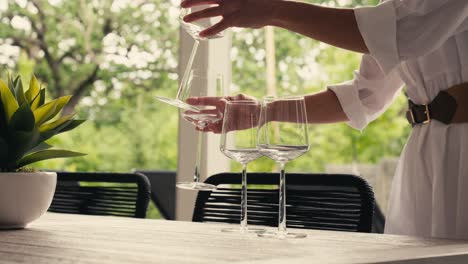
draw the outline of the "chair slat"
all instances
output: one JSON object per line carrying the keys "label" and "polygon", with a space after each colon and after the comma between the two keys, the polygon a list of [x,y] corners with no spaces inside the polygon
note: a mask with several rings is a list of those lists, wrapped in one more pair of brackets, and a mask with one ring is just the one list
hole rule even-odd
{"label": "chair slat", "polygon": [[[140,174],[126,173],[85,173],[57,172],[58,180],[56,191],[51,206],[49,210],[53,212],[68,213],[74,213],[96,215],[106,215],[145,218],[146,211],[149,201],[150,191],[149,182],[146,176]],[[89,184],[80,186],[80,182],[105,184],[107,186],[92,186],[96,184]]]}
{"label": "chair slat", "polygon": [[[371,228],[374,198],[371,188],[365,181],[358,177],[351,175],[302,174],[287,174],[287,195],[286,199],[287,205],[287,226],[291,227],[347,231],[370,232]],[[211,192],[200,192],[197,198],[193,220],[201,222],[211,222],[240,223],[240,201],[241,191],[239,187],[240,174],[232,173],[223,173],[209,177],[206,182],[218,186],[218,189]],[[278,175],[270,173],[249,173],[248,178],[249,183],[248,196],[248,223],[271,226],[276,226],[278,221]]]}

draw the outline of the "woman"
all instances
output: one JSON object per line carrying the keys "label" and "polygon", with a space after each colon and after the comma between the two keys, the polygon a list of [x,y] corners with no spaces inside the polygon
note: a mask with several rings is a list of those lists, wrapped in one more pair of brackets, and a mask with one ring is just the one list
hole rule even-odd
{"label": "woman", "polygon": [[[457,238],[468,238],[468,210],[464,208],[468,201],[468,155],[468,74],[468,0],[384,0],[379,6],[350,9],[329,8],[304,3],[281,0],[184,0],[181,7],[189,7],[202,4],[218,4],[214,7],[188,15],[185,19],[189,22],[205,17],[223,16],[220,23],[200,33],[203,36],[209,36],[230,27],[242,27],[257,28],[267,25],[278,26],[345,49],[364,53],[361,65],[353,80],[342,84],[329,86],[324,92],[305,96],[309,121],[313,123],[325,123],[345,121],[354,128],[362,129],[385,110],[402,87],[406,85],[411,107],[407,117],[414,128],[402,153],[393,183],[386,223],[386,233],[432,237]],[[220,98],[191,98],[189,103],[223,106]],[[216,132],[219,127],[213,126],[209,129]]]}

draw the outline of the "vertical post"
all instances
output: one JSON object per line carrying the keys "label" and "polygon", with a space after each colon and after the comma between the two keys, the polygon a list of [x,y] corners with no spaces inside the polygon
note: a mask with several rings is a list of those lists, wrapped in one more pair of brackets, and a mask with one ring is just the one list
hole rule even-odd
{"label": "vertical post", "polygon": [[276,85],[276,60],[275,55],[274,28],[268,25],[265,29],[265,40],[266,62],[266,75],[267,91],[267,95],[277,96]]}
{"label": "vertical post", "polygon": [[[231,68],[229,52],[231,45],[231,35],[229,30],[224,38],[207,41],[202,41],[194,61],[193,68],[204,69],[215,69],[223,74],[224,78],[224,85],[229,87],[231,80]],[[178,155],[177,182],[184,181],[192,181],[195,165],[195,158],[197,138],[194,126],[190,124],[181,118],[179,118]],[[219,136],[211,133],[205,133],[203,136],[203,151],[201,159],[201,181],[204,181],[208,175],[212,175],[219,172],[224,172],[229,170],[229,160],[222,155],[219,151]],[[196,191],[176,189],[176,220],[191,221],[197,192]],[[179,61],[179,77],[181,77],[185,69],[194,41],[182,28],[180,34]],[[193,87],[193,89],[208,89],[208,94],[212,95],[216,94],[216,86],[215,82],[208,82],[208,85],[200,87]]]}

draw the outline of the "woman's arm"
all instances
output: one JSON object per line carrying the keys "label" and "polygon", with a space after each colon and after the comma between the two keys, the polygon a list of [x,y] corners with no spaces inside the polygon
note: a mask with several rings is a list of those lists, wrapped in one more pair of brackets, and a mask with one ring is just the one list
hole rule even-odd
{"label": "woman's arm", "polygon": [[[348,119],[342,108],[338,99],[334,92],[330,90],[326,90],[315,94],[307,95],[304,97],[306,106],[308,123],[320,124],[321,123],[330,123],[343,122],[348,121]],[[288,122],[288,116],[291,116],[287,113],[273,111],[277,108],[284,109],[288,109],[288,100],[276,102],[276,104],[286,104],[279,107],[273,106],[272,109],[275,120],[280,121],[284,121]],[[289,113],[295,111],[294,109],[290,109]],[[291,105],[291,107],[295,107],[295,105]]]}
{"label": "woman's arm", "polygon": [[[348,119],[343,110],[335,93],[329,90],[309,95],[304,97],[306,106],[308,123],[332,123],[348,121]],[[211,106],[215,108],[210,110],[202,110],[202,112],[212,113],[214,112],[223,113],[227,102],[236,100],[251,101],[256,101],[256,99],[242,94],[236,96],[218,97],[192,97],[187,99],[187,103],[197,106]],[[275,106],[270,108],[273,112],[269,114],[274,116],[273,120],[289,122],[288,116],[295,111],[295,104],[288,105],[288,100],[274,102],[277,104],[286,104],[281,106],[281,109],[286,109],[291,108],[291,110],[286,112],[276,111],[274,110],[280,108]],[[206,128],[200,131],[208,132],[221,133],[222,129],[222,122],[217,122],[208,125]],[[248,109],[244,108],[239,108],[234,119],[242,119],[243,114],[247,111],[258,111],[258,109]],[[237,123],[238,127],[231,126],[233,130],[248,129],[247,124]]]}
{"label": "woman's arm", "polygon": [[324,7],[301,2],[289,1],[279,1],[269,24],[275,26],[290,30],[331,45],[349,50],[362,53],[368,53],[368,50],[359,30],[353,9],[337,8]]}
{"label": "woman's arm", "polygon": [[185,8],[201,5],[212,4],[217,4],[218,6],[211,7],[204,10],[195,12],[185,17],[185,22],[190,22],[208,17],[221,16],[224,18],[217,24],[201,32],[200,35],[205,37],[216,34],[230,27],[259,28],[268,25],[280,27],[287,29],[335,46],[354,51],[363,53],[367,53],[368,49],[365,44],[360,32],[355,18],[353,9],[335,8],[326,7],[300,2],[284,0],[184,0],[181,5]]}

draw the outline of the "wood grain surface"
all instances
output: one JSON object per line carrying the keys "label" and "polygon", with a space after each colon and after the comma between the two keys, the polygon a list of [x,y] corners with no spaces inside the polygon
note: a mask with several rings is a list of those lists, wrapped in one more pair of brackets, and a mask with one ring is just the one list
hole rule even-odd
{"label": "wood grain surface", "polygon": [[408,264],[431,263],[468,263],[468,241],[439,240],[400,236],[311,230],[294,230],[307,233],[308,237],[304,239],[286,240],[259,238],[252,234],[223,233],[219,230],[227,225],[157,220],[148,220],[125,218],[58,214],[48,213],[24,230],[0,231],[0,263],[32,263],[36,264],[89,263],[222,263],[333,263],[403,263]]}

